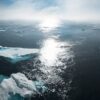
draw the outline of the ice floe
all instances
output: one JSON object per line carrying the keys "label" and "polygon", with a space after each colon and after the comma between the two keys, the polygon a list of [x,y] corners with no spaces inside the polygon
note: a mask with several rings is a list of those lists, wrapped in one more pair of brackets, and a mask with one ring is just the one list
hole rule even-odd
{"label": "ice floe", "polygon": [[[2,100],[10,100],[7,98],[11,98],[11,95],[10,94],[14,95],[18,95],[17,94],[21,96],[22,97],[29,97],[36,94],[40,94],[44,93],[47,89],[42,81],[38,80],[34,81],[28,79],[24,74],[20,73],[15,73],[17,74],[12,74],[10,78],[4,79],[3,80],[0,85],[0,98],[2,98]],[[6,94],[6,98],[5,96]]]}
{"label": "ice floe", "polygon": [[13,63],[15,63],[19,61],[26,60],[32,57],[31,56],[30,54],[38,53],[39,50],[37,49],[30,49],[24,48],[10,47],[4,47],[0,46],[0,56],[7,58],[10,58],[8,60],[12,62]]}

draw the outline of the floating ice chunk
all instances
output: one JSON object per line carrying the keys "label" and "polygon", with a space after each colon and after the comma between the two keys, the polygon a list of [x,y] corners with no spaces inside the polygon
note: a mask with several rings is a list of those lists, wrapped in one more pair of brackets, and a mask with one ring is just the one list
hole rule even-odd
{"label": "floating ice chunk", "polygon": [[7,30],[3,29],[0,29],[0,32],[5,32]]}
{"label": "floating ice chunk", "polygon": [[13,63],[20,62],[18,61],[26,60],[32,57],[30,56],[32,55],[28,55],[31,54],[38,53],[39,50],[37,49],[33,49],[19,48],[5,47],[0,46],[0,56],[5,57],[10,59],[7,59]]}
{"label": "floating ice chunk", "polygon": [[1,88],[4,90],[0,91],[2,93],[6,93],[4,94],[9,95],[9,93],[12,93],[13,95],[18,94],[23,97],[27,97],[28,95],[28,97],[35,94],[40,94],[44,93],[47,89],[44,85],[44,83],[40,81],[37,80],[37,81],[28,80],[26,76],[25,75],[21,73],[16,73],[18,74],[12,74],[10,78],[6,79],[5,79],[1,82],[0,87]]}

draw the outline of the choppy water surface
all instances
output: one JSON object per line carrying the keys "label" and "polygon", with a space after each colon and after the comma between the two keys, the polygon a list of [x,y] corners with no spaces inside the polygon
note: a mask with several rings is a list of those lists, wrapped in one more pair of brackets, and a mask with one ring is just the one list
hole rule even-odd
{"label": "choppy water surface", "polygon": [[[47,88],[47,91],[41,95],[33,95],[29,97],[21,97],[20,93],[15,95],[16,96],[12,97],[14,95],[8,93],[8,94],[13,100],[17,100],[16,98],[20,98],[18,100],[20,100],[25,99],[30,100],[30,97],[33,100],[87,100],[95,100],[90,98],[95,98],[95,99],[99,98],[99,81],[100,83],[99,76],[99,64],[100,66],[99,60],[100,48],[99,43],[100,45],[100,40],[99,31],[100,33],[99,25],[93,24],[89,24],[65,23],[60,25],[47,27],[41,25],[33,24],[22,23],[18,23],[12,22],[14,23],[6,22],[1,22],[0,25],[0,46],[1,44],[0,51],[0,81],[3,85],[2,81],[5,80],[5,77],[11,77],[10,75],[14,73],[16,74],[19,72],[25,74],[28,79],[33,81],[36,80],[42,80],[42,81]],[[2,96],[2,94],[5,95],[3,91],[4,90],[1,90],[0,99]]]}

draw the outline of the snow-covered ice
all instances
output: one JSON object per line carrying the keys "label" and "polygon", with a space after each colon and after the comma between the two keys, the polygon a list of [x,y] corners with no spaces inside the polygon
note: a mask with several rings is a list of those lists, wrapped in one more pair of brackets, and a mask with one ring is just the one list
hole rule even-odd
{"label": "snow-covered ice", "polygon": [[[17,74],[12,74],[11,77],[3,80],[0,85],[0,98],[4,97],[5,99],[2,100],[8,100],[9,96],[10,97],[9,93],[12,93],[13,95],[18,94],[23,97],[28,97],[36,94],[40,94],[44,93],[47,89],[47,86],[46,88],[43,82],[39,80],[33,81],[28,79],[24,74],[20,73],[15,73]],[[6,96],[6,97],[3,96],[7,95]],[[43,91],[40,91],[41,90]]]}
{"label": "snow-covered ice", "polygon": [[10,62],[11,61],[13,63],[15,63],[19,61],[26,60],[32,57],[31,56],[30,54],[38,53],[40,51],[37,49],[32,49],[34,48],[30,49],[24,48],[10,47],[4,47],[0,46],[0,56],[8,58]]}

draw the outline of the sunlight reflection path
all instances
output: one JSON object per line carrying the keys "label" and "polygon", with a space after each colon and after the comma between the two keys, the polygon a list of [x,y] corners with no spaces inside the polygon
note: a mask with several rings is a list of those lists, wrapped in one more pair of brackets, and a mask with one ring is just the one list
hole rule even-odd
{"label": "sunlight reflection path", "polygon": [[47,38],[46,41],[45,39],[42,45],[42,47],[40,51],[39,59],[41,62],[41,66],[42,64],[41,68],[40,68],[43,73],[48,77],[49,81],[51,81],[51,79],[59,80],[59,76],[57,74],[61,73],[63,70],[67,68],[66,62],[70,59],[74,58],[73,57],[73,55],[71,51],[70,50],[72,46],[73,45],[69,42],[61,42],[59,39],[59,37],[49,37],[51,38]]}
{"label": "sunlight reflection path", "polygon": [[52,31],[61,25],[60,19],[59,21],[56,17],[56,19],[54,18],[53,18],[49,19],[51,18],[46,18],[46,19],[42,21],[39,25],[39,29],[44,33],[47,33]]}

